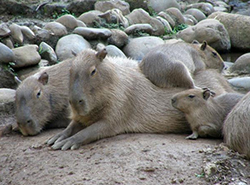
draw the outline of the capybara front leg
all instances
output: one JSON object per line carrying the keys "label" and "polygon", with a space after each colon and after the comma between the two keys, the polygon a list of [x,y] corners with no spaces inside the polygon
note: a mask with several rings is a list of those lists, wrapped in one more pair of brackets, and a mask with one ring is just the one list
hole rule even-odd
{"label": "capybara front leg", "polygon": [[95,123],[80,131],[74,135],[66,139],[55,143],[52,147],[53,149],[57,149],[66,150],[70,149],[75,150],[73,149],[78,149],[81,145],[90,143],[99,139],[108,137],[113,136],[119,133],[121,133],[114,129],[116,128],[111,128],[108,123],[107,123],[100,121]]}
{"label": "capybara front leg", "polygon": [[66,129],[65,129],[61,132],[57,134],[48,140],[47,139],[47,144],[50,145],[51,145],[67,138],[73,135],[84,128],[84,126],[82,124],[72,120]]}
{"label": "capybara front leg", "polygon": [[198,137],[198,132],[197,131],[193,131],[191,135],[187,136],[186,139],[196,140]]}

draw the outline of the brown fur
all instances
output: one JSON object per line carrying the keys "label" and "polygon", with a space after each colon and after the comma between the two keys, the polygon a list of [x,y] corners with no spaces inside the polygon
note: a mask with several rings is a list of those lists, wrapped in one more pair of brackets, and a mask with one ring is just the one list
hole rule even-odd
{"label": "brown fur", "polygon": [[75,149],[81,145],[86,144],[99,139],[129,132],[152,133],[184,133],[190,130],[183,113],[172,107],[170,99],[174,94],[185,89],[177,88],[166,89],[155,86],[138,70],[132,70],[126,66],[121,65],[117,62],[118,58],[105,58],[105,50],[98,52],[88,49],[79,54],[74,61],[70,73],[70,88],[69,99],[71,107],[71,116],[72,120],[69,126],[63,132],[56,135],[47,141],[49,145],[53,144],[52,148],[65,150],[70,148]]}
{"label": "brown fur", "polygon": [[195,42],[191,44],[183,42],[176,42],[178,43],[165,44],[158,46],[153,49],[144,57],[139,66],[143,74],[154,84],[159,87],[165,88],[172,87],[194,88],[195,86],[192,77],[192,75],[202,70],[209,69],[209,68],[216,69],[221,72],[224,66],[223,61],[219,54],[205,42],[201,44]]}
{"label": "brown fur", "polygon": [[69,118],[68,90],[69,74],[69,70],[72,63],[72,59],[71,59],[52,66],[44,69],[33,75],[27,78],[21,83],[17,89],[16,94],[16,117],[19,129],[23,135],[35,135],[41,132],[44,127],[66,127],[70,122]]}
{"label": "brown fur", "polygon": [[249,92],[241,99],[231,111],[228,115],[224,123],[223,129],[224,141],[230,148],[242,154],[246,155],[247,159],[250,159],[250,92]]}
{"label": "brown fur", "polygon": [[198,136],[205,137],[209,136],[211,137],[220,138],[222,135],[222,128],[223,122],[226,116],[235,105],[243,96],[243,95],[235,93],[228,93],[224,94],[214,97],[211,96],[211,91],[207,89],[204,90],[200,89],[190,89],[176,94],[172,99],[172,105],[176,108],[184,113],[187,120],[190,125],[193,132],[187,139],[197,139]]}

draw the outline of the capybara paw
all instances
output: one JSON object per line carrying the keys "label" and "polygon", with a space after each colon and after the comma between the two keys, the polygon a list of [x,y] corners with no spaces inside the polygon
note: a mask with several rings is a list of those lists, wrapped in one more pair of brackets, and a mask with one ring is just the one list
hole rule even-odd
{"label": "capybara paw", "polygon": [[53,137],[49,139],[48,139],[46,143],[49,145],[51,145],[64,139],[65,139],[65,136],[60,133],[61,134],[58,134]]}
{"label": "capybara paw", "polygon": [[194,132],[192,134],[186,137],[186,139],[195,140],[198,138],[198,133]]}
{"label": "capybara paw", "polygon": [[55,150],[61,149],[62,150],[67,150],[69,149],[74,150],[79,148],[80,146],[80,144],[76,143],[73,138],[68,138],[70,139],[67,139],[57,142],[54,143],[54,145],[52,145],[52,148]]}

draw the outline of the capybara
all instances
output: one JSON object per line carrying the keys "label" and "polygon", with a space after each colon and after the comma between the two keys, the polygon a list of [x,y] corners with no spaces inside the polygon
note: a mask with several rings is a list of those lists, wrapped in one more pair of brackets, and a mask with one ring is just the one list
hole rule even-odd
{"label": "capybara", "polygon": [[240,153],[245,155],[248,160],[250,160],[250,92],[248,92],[235,106],[231,111],[226,118],[224,122],[223,129],[224,142],[232,149]]}
{"label": "capybara", "polygon": [[234,93],[228,93],[222,94],[218,96],[213,97],[214,94],[208,89],[206,88],[204,89],[189,89],[179,93],[173,96],[172,101],[172,105],[176,108],[184,113],[187,120],[192,130],[192,134],[185,138],[190,139],[197,139],[198,136],[203,137],[207,137],[222,138],[222,128],[223,122],[230,111],[243,96],[242,94]]}
{"label": "capybara", "polygon": [[16,91],[16,116],[17,122],[19,129],[23,135],[36,135],[40,133],[45,127],[66,127],[70,123],[69,114],[70,112],[68,100],[68,93],[69,71],[70,67],[72,63],[72,59],[69,59],[60,63],[46,68],[26,78],[19,86]]}
{"label": "capybara", "polygon": [[70,70],[69,100],[71,109],[71,117],[72,121],[66,129],[48,140],[47,144],[52,145],[52,149],[60,149],[65,150],[78,148],[81,144],[86,144],[99,139],[112,136],[119,134],[132,132],[149,133],[184,133],[190,130],[183,113],[172,107],[171,102],[171,97],[178,92],[183,91],[185,88],[160,88],[154,85],[138,70],[131,70],[127,67],[119,65],[111,58],[105,57],[107,53],[105,49],[98,52],[88,49],[77,55]]}
{"label": "capybara", "polygon": [[184,42],[179,41],[179,42],[169,44],[165,44],[157,46],[147,53],[139,65],[142,72],[152,83],[159,87],[166,88],[173,87],[194,88],[195,86],[192,76],[194,74],[201,70],[208,69],[217,69],[220,73],[224,66],[223,60],[218,53],[205,42],[201,44],[195,41],[192,44]]}

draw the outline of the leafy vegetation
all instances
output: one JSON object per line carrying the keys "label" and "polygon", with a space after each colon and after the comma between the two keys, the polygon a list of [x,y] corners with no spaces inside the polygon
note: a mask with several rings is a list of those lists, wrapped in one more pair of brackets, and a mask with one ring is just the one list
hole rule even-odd
{"label": "leafy vegetation", "polygon": [[55,20],[56,19],[64,15],[69,14],[73,16],[75,16],[75,14],[70,12],[70,11],[65,8],[63,8],[60,13],[56,12],[54,12],[52,16]]}
{"label": "leafy vegetation", "polygon": [[17,75],[14,69],[13,70],[13,66],[16,64],[12,62],[8,63],[10,64],[3,64],[3,69],[6,71],[10,72],[13,76],[17,76]]}

